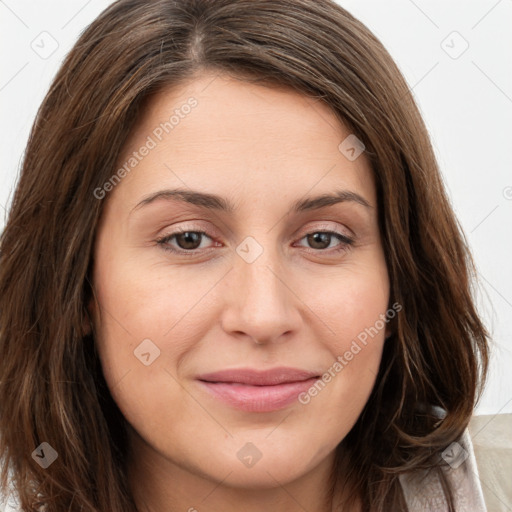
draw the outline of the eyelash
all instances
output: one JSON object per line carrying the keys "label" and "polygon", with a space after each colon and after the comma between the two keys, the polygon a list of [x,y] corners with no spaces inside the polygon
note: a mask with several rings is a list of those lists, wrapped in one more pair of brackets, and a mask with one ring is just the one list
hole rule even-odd
{"label": "eyelash", "polygon": [[[181,249],[178,250],[170,247],[168,242],[178,235],[185,233],[195,233],[204,236],[213,240],[206,232],[199,230],[187,229],[182,229],[180,228],[172,233],[156,240],[155,241],[163,250],[188,257],[197,256],[200,249],[185,250]],[[354,244],[354,239],[340,233],[333,231],[323,230],[319,229],[305,234],[300,240],[304,239],[309,235],[321,233],[332,235],[338,239],[341,243],[334,249],[311,249],[309,250],[316,253],[321,252],[327,252],[336,253],[345,251]]]}

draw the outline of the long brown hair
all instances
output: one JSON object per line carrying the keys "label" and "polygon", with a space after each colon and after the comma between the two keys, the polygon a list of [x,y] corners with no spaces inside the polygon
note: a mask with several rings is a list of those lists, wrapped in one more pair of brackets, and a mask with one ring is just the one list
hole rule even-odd
{"label": "long brown hair", "polygon": [[[8,492],[10,480],[24,512],[47,504],[47,511],[128,512],[136,510],[125,476],[125,421],[113,401],[102,376],[93,336],[84,335],[83,324],[92,291],[89,281],[95,233],[104,203],[93,193],[113,176],[117,158],[138,118],[143,102],[159,91],[190,80],[206,69],[263,84],[286,86],[324,101],[364,144],[375,175],[381,232],[391,286],[391,303],[398,302],[404,308],[395,321],[393,335],[386,343],[376,385],[357,423],[338,448],[350,457],[349,478],[366,511],[404,510],[405,505],[398,478],[401,473],[429,467],[440,476],[452,511],[451,488],[439,464],[439,453],[464,432],[482,388],[488,365],[488,335],[475,309],[472,288],[475,271],[464,237],[447,199],[425,125],[403,77],[380,41],[362,24],[332,0],[119,0],[104,11],[83,33],[66,58],[40,108],[27,144],[22,170],[0,244],[0,448],[3,492]],[[57,461],[44,470],[31,454],[44,441],[58,453]],[[442,422],[428,406],[439,406],[447,412]],[[333,488],[339,471],[338,462],[333,475]]]}

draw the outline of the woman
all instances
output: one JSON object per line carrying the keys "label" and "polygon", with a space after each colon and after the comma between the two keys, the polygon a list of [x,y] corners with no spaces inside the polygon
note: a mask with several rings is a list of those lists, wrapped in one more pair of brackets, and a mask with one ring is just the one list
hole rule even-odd
{"label": "woman", "polygon": [[474,271],[467,247],[445,193],[427,132],[408,87],[388,53],[370,31],[334,2],[313,0],[208,0],[172,1],[119,0],[86,29],[66,59],[40,109],[29,140],[22,171],[0,247],[1,413],[0,422],[4,493],[10,479],[21,510],[67,511],[282,510],[349,511],[458,510],[469,495],[475,510],[483,506],[479,489],[471,486],[472,452],[466,429],[484,382],[488,359],[488,335],[476,311],[470,289]]}

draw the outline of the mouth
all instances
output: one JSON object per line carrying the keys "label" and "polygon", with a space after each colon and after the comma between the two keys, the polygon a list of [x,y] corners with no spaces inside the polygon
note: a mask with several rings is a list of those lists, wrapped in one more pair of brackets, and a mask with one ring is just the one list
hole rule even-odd
{"label": "mouth", "polygon": [[318,373],[300,369],[280,367],[275,369],[263,371],[252,369],[236,369],[200,375],[197,379],[202,388],[215,398],[232,407],[248,412],[270,412],[282,409],[296,402],[299,395],[309,389],[319,377]]}

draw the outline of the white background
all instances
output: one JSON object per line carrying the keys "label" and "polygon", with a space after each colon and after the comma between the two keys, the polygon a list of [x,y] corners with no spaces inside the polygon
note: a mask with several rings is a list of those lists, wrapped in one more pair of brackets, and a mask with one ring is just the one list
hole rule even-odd
{"label": "white background", "polygon": [[[494,351],[489,384],[476,413],[483,414],[512,412],[512,275],[510,268],[512,249],[512,136],[512,0],[447,1],[405,0],[340,0],[340,4],[366,24],[381,40],[399,65],[414,93],[430,132],[452,203],[474,253],[481,281],[480,308],[493,334]],[[0,230],[5,224],[5,215],[22,158],[29,131],[37,110],[62,60],[82,30],[111,2],[106,0],[0,0],[0,139],[2,160],[0,174]],[[59,45],[51,55],[38,55],[34,49],[38,44],[40,53]]]}

